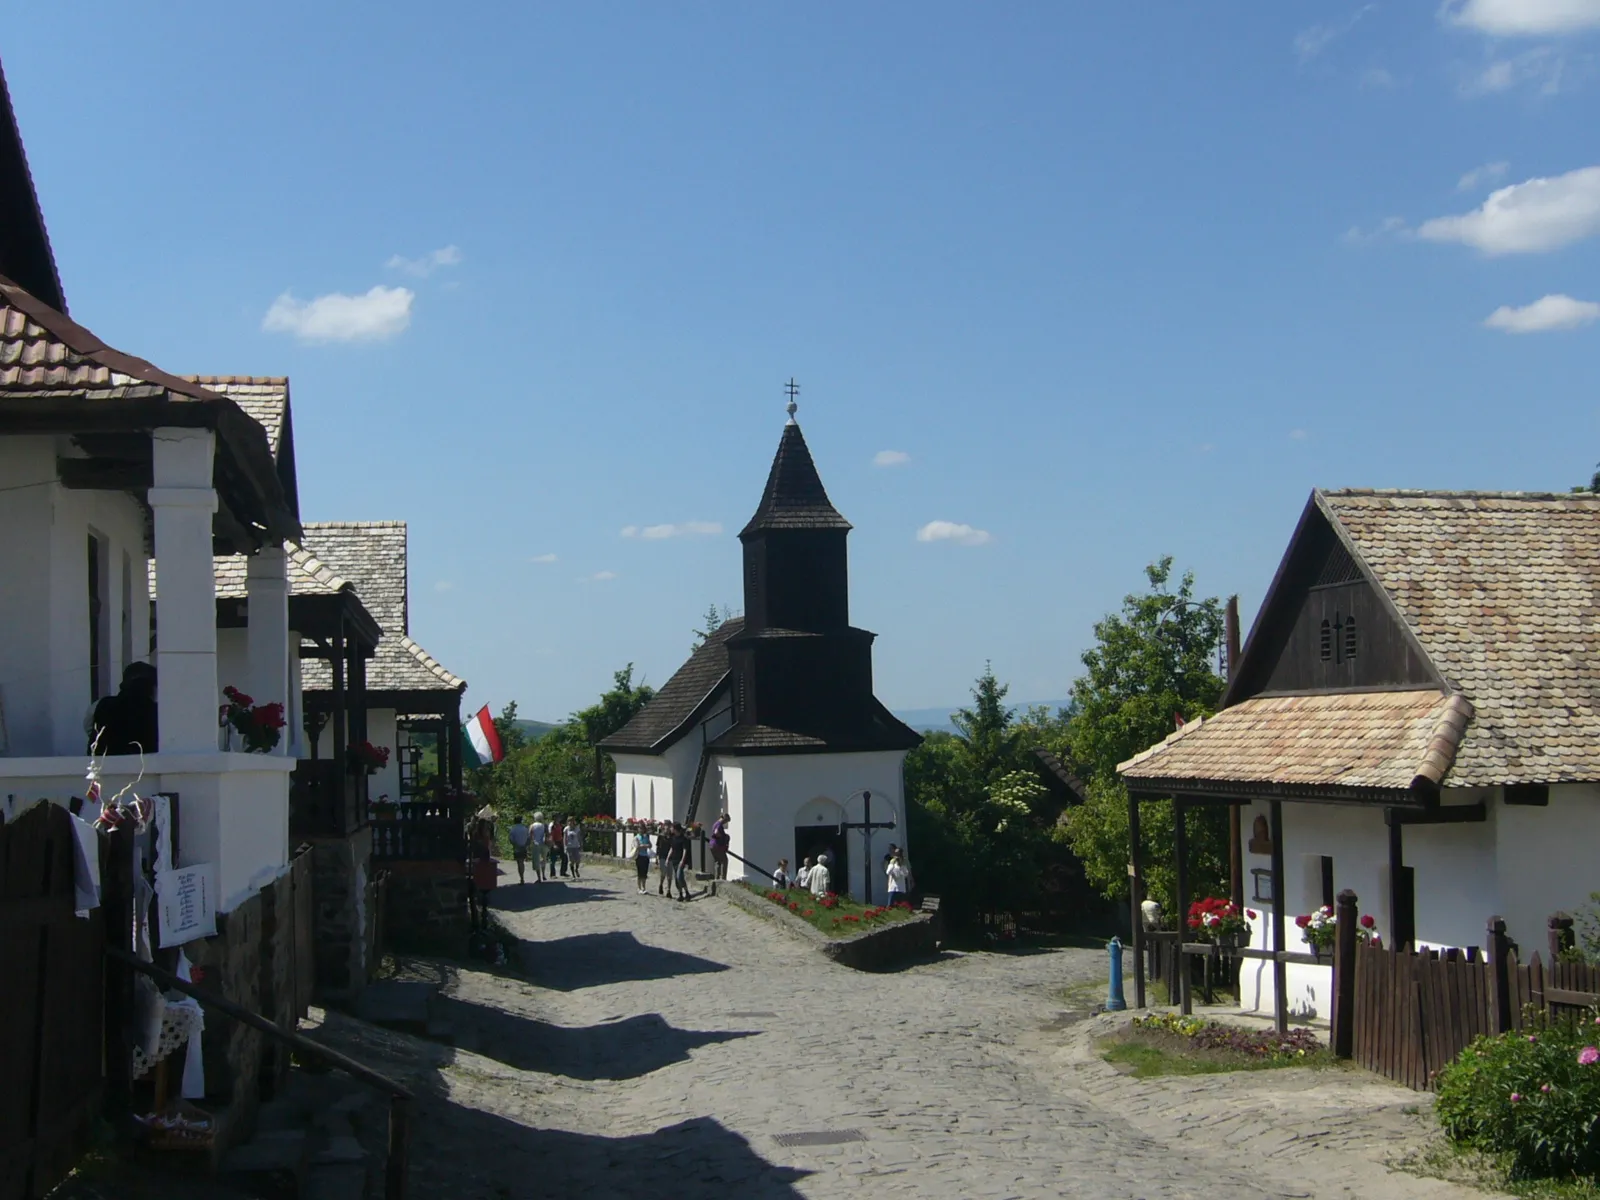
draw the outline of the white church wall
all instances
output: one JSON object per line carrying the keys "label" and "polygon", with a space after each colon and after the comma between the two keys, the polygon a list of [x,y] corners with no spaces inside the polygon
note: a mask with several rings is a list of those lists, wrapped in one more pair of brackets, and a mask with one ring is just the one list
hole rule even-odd
{"label": "white church wall", "polygon": [[[769,872],[780,858],[789,858],[794,869],[796,825],[837,824],[841,810],[848,822],[862,820],[863,790],[872,792],[872,821],[895,821],[895,830],[875,830],[871,838],[872,896],[879,903],[886,895],[880,860],[891,842],[906,846],[902,793],[903,750],[859,753],[718,757],[728,810],[732,818],[730,849]],[[833,881],[836,890],[862,895],[867,844],[862,832],[853,830],[846,837],[849,879]],[[764,883],[764,877],[748,871],[736,860],[730,862],[730,879],[751,876],[751,883]]]}

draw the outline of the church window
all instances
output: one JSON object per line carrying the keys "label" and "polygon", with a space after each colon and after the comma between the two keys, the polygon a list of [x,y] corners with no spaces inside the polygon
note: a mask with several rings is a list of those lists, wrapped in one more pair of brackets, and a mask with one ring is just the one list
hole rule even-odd
{"label": "church window", "polygon": [[1329,620],[1323,619],[1320,625],[1320,657],[1322,661],[1330,661],[1332,657],[1333,645],[1332,626]]}

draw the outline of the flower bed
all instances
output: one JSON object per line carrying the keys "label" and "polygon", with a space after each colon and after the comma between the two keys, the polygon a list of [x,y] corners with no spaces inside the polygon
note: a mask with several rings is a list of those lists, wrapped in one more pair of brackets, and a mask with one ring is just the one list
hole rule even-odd
{"label": "flower bed", "polygon": [[1592,1009],[1580,1019],[1565,1019],[1523,1032],[1480,1037],[1438,1074],[1436,1113],[1446,1134],[1454,1141],[1508,1160],[1513,1178],[1554,1177],[1600,1177],[1600,1013]]}
{"label": "flower bed", "polygon": [[1194,1049],[1226,1051],[1257,1059],[1298,1059],[1323,1048],[1312,1030],[1303,1027],[1292,1029],[1280,1036],[1275,1030],[1256,1030],[1174,1013],[1154,1013],[1149,1016],[1132,1018],[1132,1029],[1174,1035],[1186,1039]]}
{"label": "flower bed", "polygon": [[810,924],[824,934],[842,937],[852,935],[871,927],[893,923],[914,915],[914,911],[907,903],[892,907],[861,905],[849,897],[830,893],[820,898],[803,889],[794,888],[783,891],[769,888],[757,889],[744,884],[747,889]]}
{"label": "flower bed", "polygon": [[1170,1013],[1159,1013],[1132,1020],[1128,1026],[1100,1042],[1102,1056],[1126,1073],[1142,1078],[1170,1075],[1188,1075],[1297,1066],[1326,1067],[1336,1062],[1309,1029],[1297,1028],[1282,1036],[1271,1030],[1259,1030]]}

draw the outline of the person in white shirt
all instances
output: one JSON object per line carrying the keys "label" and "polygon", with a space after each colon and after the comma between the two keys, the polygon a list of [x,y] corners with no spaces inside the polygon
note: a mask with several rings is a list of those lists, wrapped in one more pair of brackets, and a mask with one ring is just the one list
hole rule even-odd
{"label": "person in white shirt", "polygon": [[808,877],[808,883],[809,889],[815,898],[821,899],[830,891],[830,872],[825,856],[819,856]]}
{"label": "person in white shirt", "polygon": [[888,894],[887,906],[892,907],[898,904],[909,904],[909,872],[905,866],[900,852],[896,850],[891,857],[886,870]]}
{"label": "person in white shirt", "polygon": [[576,880],[579,876],[583,845],[581,824],[577,818],[572,818],[566,824],[564,832],[564,847],[570,870],[571,877]]}
{"label": "person in white shirt", "polygon": [[533,861],[536,873],[536,882],[545,881],[546,857],[546,843],[548,830],[543,812],[535,812],[533,822],[529,830]]}
{"label": "person in white shirt", "polygon": [[780,859],[773,874],[774,886],[780,890],[789,890],[790,882],[788,875],[788,859]]}
{"label": "person in white shirt", "polygon": [[524,819],[519,815],[515,822],[510,828],[508,835],[512,847],[520,884],[526,884],[525,876],[527,851],[530,835],[530,830]]}
{"label": "person in white shirt", "polygon": [[796,875],[793,886],[803,889],[809,889],[809,877],[814,865],[814,859],[808,856],[803,859],[802,865]]}

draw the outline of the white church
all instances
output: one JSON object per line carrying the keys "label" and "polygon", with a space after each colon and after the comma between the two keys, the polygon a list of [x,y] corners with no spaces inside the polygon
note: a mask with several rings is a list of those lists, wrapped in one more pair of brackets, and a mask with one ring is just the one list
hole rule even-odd
{"label": "white church", "polygon": [[807,855],[830,854],[833,890],[880,902],[886,897],[881,861],[891,842],[906,848],[903,761],[921,737],[891,714],[872,694],[872,633],[849,625],[847,539],[851,526],[830,502],[797,422],[793,402],[759,507],[742,532],[745,616],[728,621],[703,643],[630,724],[601,742],[616,764],[616,816],[711,824],[722,811],[731,815],[729,878],[764,879],[740,859],[769,872],[785,857],[794,869]]}

